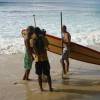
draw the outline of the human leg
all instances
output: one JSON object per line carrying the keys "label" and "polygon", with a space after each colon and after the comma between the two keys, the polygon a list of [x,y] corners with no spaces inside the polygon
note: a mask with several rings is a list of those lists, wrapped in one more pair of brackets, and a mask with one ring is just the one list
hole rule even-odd
{"label": "human leg", "polygon": [[40,88],[41,91],[43,91],[42,82],[42,75],[38,75],[38,81]]}
{"label": "human leg", "polygon": [[36,72],[36,73],[38,76],[38,83],[41,91],[43,91],[42,82],[42,62],[36,62],[35,66]]}
{"label": "human leg", "polygon": [[31,80],[29,79],[30,69],[26,69],[23,77],[23,80]]}
{"label": "human leg", "polygon": [[44,61],[43,64],[43,68],[42,66],[43,70],[43,74],[47,76],[47,81],[49,86],[49,90],[52,91],[53,91],[52,86],[52,84],[50,72],[50,66],[49,61]]}
{"label": "human leg", "polygon": [[52,91],[53,91],[52,85],[51,76],[49,75],[47,75],[47,79],[49,87],[49,90]]}
{"label": "human leg", "polygon": [[61,59],[61,63],[64,75],[65,73],[66,75],[66,72],[65,61],[64,59]]}
{"label": "human leg", "polygon": [[69,59],[67,59],[67,72],[69,72]]}
{"label": "human leg", "polygon": [[30,70],[31,69],[27,69],[26,74],[26,80],[31,80],[29,78]]}
{"label": "human leg", "polygon": [[23,77],[23,80],[26,80],[26,69]]}

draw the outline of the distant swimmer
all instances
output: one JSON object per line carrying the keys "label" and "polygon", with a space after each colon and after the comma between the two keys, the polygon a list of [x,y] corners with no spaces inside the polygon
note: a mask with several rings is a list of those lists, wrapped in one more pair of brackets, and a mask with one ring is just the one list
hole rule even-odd
{"label": "distant swimmer", "polygon": [[63,68],[63,72],[62,77],[63,79],[63,75],[64,75],[68,74],[66,73],[69,72],[69,58],[70,50],[71,36],[69,32],[68,33],[67,28],[64,24],[62,27],[62,37],[63,45],[64,49],[63,47],[63,52],[61,62]]}

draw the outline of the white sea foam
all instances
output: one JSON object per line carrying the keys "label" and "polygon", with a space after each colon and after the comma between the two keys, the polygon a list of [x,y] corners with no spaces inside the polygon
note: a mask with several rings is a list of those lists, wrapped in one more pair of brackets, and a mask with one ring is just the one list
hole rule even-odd
{"label": "white sea foam", "polygon": [[36,16],[36,24],[41,28],[43,28],[47,30],[47,32],[51,34],[56,36],[61,37],[60,30],[60,11],[63,11],[63,24],[67,25],[68,30],[71,34],[72,38],[72,41],[86,46],[91,45],[100,45],[100,13],[97,12],[100,12],[98,1],[96,4],[93,0],[92,0],[94,3],[88,2],[87,4],[87,0],[86,0],[81,3],[80,0],[73,2],[73,3],[69,1],[65,0],[64,2],[44,2],[25,3],[26,4],[20,3],[8,3],[0,4],[0,46],[0,54],[10,54],[24,52],[24,45],[23,40],[20,35],[20,31],[21,29],[30,25],[34,25],[34,20],[32,15],[35,14]]}
{"label": "white sea foam", "polygon": [[98,33],[85,34],[82,35],[82,34],[77,35],[75,36],[76,35],[72,36],[72,41],[73,41],[80,44],[85,46],[92,45],[100,45],[100,32],[96,32]]}
{"label": "white sea foam", "polygon": [[[21,38],[14,38],[12,39],[8,38],[4,38],[0,37],[0,54],[13,54],[20,53],[24,53],[25,49],[24,48],[24,43],[23,38],[19,37]],[[92,45],[100,45],[100,33],[94,33],[90,35],[85,35],[87,34],[83,35],[81,34],[77,36],[73,35],[72,36],[72,41],[85,46]]]}
{"label": "white sea foam", "polygon": [[24,43],[22,38],[12,38],[14,39],[4,38],[0,37],[0,54],[11,54],[20,53],[24,52]]}

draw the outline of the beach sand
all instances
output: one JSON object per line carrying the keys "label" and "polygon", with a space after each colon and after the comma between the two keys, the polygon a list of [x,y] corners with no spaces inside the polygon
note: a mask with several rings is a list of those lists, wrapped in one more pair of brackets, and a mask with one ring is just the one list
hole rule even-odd
{"label": "beach sand", "polygon": [[60,62],[60,56],[54,54],[49,52],[50,53],[48,53],[51,66],[51,73],[53,86],[54,90],[53,92],[49,92],[47,83],[44,83],[43,86],[45,90],[44,92],[40,92],[38,85],[37,78],[36,74],[35,73],[34,62],[33,64],[33,68],[31,71],[30,78],[33,80],[28,82],[26,81],[22,81],[22,78],[24,73],[23,60],[24,54],[5,55],[0,55],[0,100],[100,100],[100,67],[99,65],[95,65],[82,62],[71,59],[70,60],[70,72],[68,76],[66,77],[69,79],[63,80],[62,81],[61,74],[62,70],[59,60]]}

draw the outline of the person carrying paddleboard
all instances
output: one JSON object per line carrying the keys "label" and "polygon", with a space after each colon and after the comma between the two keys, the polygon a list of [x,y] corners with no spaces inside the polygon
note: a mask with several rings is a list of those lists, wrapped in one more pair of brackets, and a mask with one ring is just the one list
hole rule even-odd
{"label": "person carrying paddleboard", "polygon": [[[62,39],[63,45],[64,49],[63,47],[63,52],[61,62],[63,69],[63,75],[64,75],[68,74],[66,73],[69,72],[69,58],[70,50],[71,36],[69,32],[68,33],[67,28],[64,24],[62,27]],[[62,75],[62,77],[63,77],[63,76]]]}

